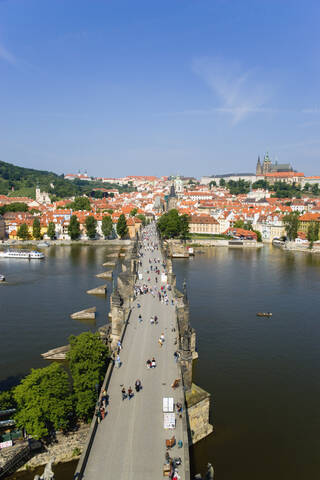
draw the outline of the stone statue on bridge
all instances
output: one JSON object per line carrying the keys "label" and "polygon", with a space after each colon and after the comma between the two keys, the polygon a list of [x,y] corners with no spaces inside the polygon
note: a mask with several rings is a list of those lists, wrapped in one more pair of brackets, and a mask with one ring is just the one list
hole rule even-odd
{"label": "stone statue on bridge", "polygon": [[213,467],[211,463],[208,463],[207,468],[207,472],[205,478],[205,480],[213,480],[214,478],[214,471]]}
{"label": "stone statue on bridge", "polygon": [[35,474],[34,480],[54,480],[54,473],[52,469],[52,464],[54,461],[54,459],[50,459],[50,460],[46,465],[43,473],[42,476],[36,475]]}

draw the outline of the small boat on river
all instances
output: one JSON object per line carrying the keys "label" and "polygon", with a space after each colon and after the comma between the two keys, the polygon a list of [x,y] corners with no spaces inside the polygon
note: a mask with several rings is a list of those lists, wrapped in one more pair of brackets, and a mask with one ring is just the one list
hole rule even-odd
{"label": "small boat on river", "polygon": [[271,317],[273,314],[270,312],[260,312],[256,314],[256,316],[261,317]]}
{"label": "small boat on river", "polygon": [[0,282],[4,282],[5,280],[5,276],[1,274],[0,275]]}

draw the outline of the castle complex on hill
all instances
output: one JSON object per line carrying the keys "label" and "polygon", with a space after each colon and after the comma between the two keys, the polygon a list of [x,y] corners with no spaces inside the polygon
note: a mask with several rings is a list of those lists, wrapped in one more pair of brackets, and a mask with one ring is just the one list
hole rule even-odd
{"label": "castle complex on hill", "polygon": [[264,175],[268,173],[288,172],[292,172],[294,171],[291,165],[289,164],[279,164],[278,162],[272,163],[269,157],[268,153],[266,153],[263,162],[260,161],[260,157],[258,157],[258,159],[256,167],[256,175]]}

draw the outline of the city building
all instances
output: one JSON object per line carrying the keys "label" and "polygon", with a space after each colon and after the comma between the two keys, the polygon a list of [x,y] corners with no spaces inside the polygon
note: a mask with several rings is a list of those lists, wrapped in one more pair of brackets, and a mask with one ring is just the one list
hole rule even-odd
{"label": "city building", "polygon": [[256,175],[258,176],[265,175],[269,173],[282,172],[293,172],[293,169],[291,165],[287,163],[283,164],[279,164],[278,162],[272,163],[270,158],[268,152],[264,155],[264,159],[262,163],[261,164],[260,157],[259,155],[256,167]]}

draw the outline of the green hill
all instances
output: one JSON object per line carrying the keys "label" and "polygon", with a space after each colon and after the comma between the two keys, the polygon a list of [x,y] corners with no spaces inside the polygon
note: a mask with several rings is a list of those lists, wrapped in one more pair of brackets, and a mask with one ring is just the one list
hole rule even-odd
{"label": "green hill", "polygon": [[132,190],[130,187],[122,187],[115,185],[103,184],[100,182],[84,181],[76,179],[72,181],[64,179],[63,175],[58,175],[52,172],[19,167],[12,164],[0,161],[0,194],[12,196],[27,196],[35,199],[35,189],[38,184],[40,189],[49,193],[52,199],[58,199],[86,194],[91,194],[93,188],[101,187],[108,188],[116,188],[121,191]]}

